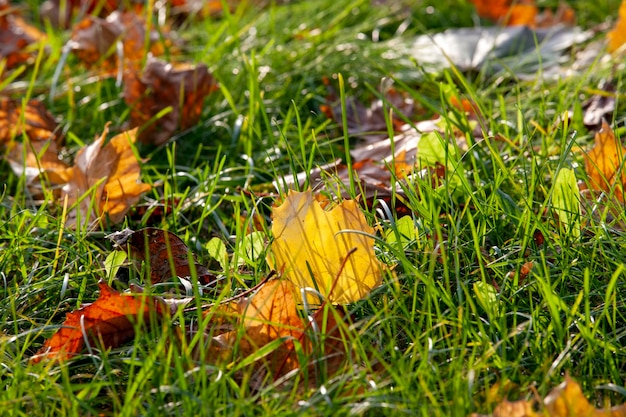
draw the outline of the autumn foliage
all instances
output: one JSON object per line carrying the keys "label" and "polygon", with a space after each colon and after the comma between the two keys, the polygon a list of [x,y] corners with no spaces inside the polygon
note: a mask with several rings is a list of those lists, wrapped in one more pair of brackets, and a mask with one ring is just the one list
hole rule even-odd
{"label": "autumn foliage", "polygon": [[100,296],[94,303],[68,314],[61,328],[49,339],[45,343],[31,360],[36,363],[44,359],[58,361],[64,361],[82,352],[87,344],[106,349],[119,346],[133,338],[139,325],[146,325],[158,319],[167,312],[167,308],[153,297],[139,295],[123,295],[113,289],[106,283],[99,282]]}

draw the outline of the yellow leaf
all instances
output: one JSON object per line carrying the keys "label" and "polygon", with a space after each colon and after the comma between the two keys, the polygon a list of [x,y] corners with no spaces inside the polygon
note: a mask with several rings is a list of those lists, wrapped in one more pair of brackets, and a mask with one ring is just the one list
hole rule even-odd
{"label": "yellow leaf", "polygon": [[[290,190],[288,196],[281,206],[275,208],[272,229],[274,240],[271,247],[274,258],[268,257],[268,262],[279,272],[299,288],[311,288],[316,289],[331,302],[341,304],[354,302],[366,296],[372,289],[380,284],[382,276],[382,268],[375,256],[373,242],[374,229],[368,225],[355,200],[346,200],[329,211],[324,210],[316,200],[310,191],[298,192]],[[318,300],[309,296],[308,300],[314,303]]]}
{"label": "yellow leaf", "polygon": [[580,385],[566,374],[565,381],[552,390],[548,396],[544,399],[544,414],[554,417],[626,417],[626,405],[622,405],[607,409],[597,409],[589,403],[584,395]]}
{"label": "yellow leaf", "polygon": [[624,158],[626,155],[626,148],[623,147],[606,121],[603,121],[602,128],[595,136],[595,147],[586,155],[585,162],[585,168],[590,180],[590,185],[592,189],[605,191],[609,193],[614,192],[614,195],[619,201],[624,202],[623,189],[626,184],[626,173],[623,166]]}

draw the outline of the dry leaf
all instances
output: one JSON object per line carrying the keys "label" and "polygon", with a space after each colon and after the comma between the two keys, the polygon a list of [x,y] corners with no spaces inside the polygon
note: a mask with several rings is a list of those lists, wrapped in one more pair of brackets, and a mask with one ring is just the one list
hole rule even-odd
{"label": "dry leaf", "polygon": [[[248,357],[273,341],[281,340],[280,345],[266,355],[259,358],[253,362],[251,385],[254,389],[259,389],[265,383],[275,381],[293,371],[305,368],[309,386],[315,386],[320,382],[318,378],[331,376],[339,370],[346,359],[347,334],[345,325],[339,325],[345,316],[340,309],[328,305],[316,311],[310,321],[301,316],[298,306],[301,297],[293,283],[285,280],[275,280],[265,284],[249,299],[239,304],[240,320],[236,329],[215,337],[211,345],[220,347],[222,358],[225,350],[230,350],[238,355],[234,359]],[[297,350],[308,356],[303,364],[298,355]]]}
{"label": "dry leaf", "polygon": [[626,405],[622,405],[607,409],[598,409],[591,405],[585,397],[579,384],[566,374],[565,381],[551,391],[548,396],[544,399],[544,409],[550,417],[626,417]]}
{"label": "dry leaf", "polygon": [[602,123],[605,119],[611,121],[615,112],[617,96],[615,86],[610,83],[604,86],[583,103],[582,107],[584,111],[583,120],[583,124],[589,129],[596,129],[601,128]]}
{"label": "dry leaf", "polygon": [[36,141],[34,142],[27,142],[26,144],[15,142],[10,145],[6,158],[14,173],[19,176],[25,175],[26,184],[29,188],[30,192],[38,197],[41,190],[41,184],[36,183],[43,173],[48,184],[59,184],[65,181],[67,166],[59,157],[59,152],[55,141]]}
{"label": "dry leaf", "polygon": [[486,415],[472,414],[471,417],[540,417],[544,416],[557,417],[626,417],[626,404],[619,405],[611,408],[599,409],[590,404],[584,395],[579,384],[567,374],[564,381],[558,386],[553,389],[545,398],[542,403],[543,409],[536,411],[534,409],[535,401],[520,400],[511,402],[506,399],[496,406],[492,414]]}
{"label": "dry leaf", "polygon": [[[388,137],[387,117],[391,116],[391,123],[395,132],[401,132],[406,124],[405,119],[409,119],[414,115],[415,109],[414,100],[407,94],[389,87],[384,94],[384,101],[380,99],[373,100],[368,107],[354,97],[347,97],[345,105],[346,111],[347,130],[349,135],[364,140],[369,143],[378,141]],[[328,92],[325,105],[321,106],[321,110],[325,113],[327,117],[335,121],[338,125],[342,126],[342,105],[337,93],[328,80],[324,79]],[[402,116],[398,115],[396,111],[390,112],[393,108],[397,109]]]}
{"label": "dry leaf", "polygon": [[533,0],[523,0],[514,4],[509,0],[470,0],[476,7],[477,12],[479,16],[510,26],[519,25],[534,26],[536,17],[538,12]]}
{"label": "dry leaf", "polygon": [[103,221],[106,216],[113,225],[122,221],[126,213],[140,198],[143,193],[151,189],[149,185],[139,182],[140,168],[135,155],[130,145],[135,141],[136,129],[124,132],[114,137],[105,144],[108,128],[108,124],[99,139],[79,151],[76,156],[74,166],[68,169],[66,173],[67,182],[62,189],[61,201],[68,198],[68,206],[76,205],[68,215],[67,222],[68,226],[74,227],[81,223],[91,228],[97,223]]}
{"label": "dry leaf", "polygon": [[[176,131],[191,128],[199,121],[203,108],[203,103],[206,96],[217,89],[217,83],[204,65],[200,64],[194,66],[186,64],[175,65],[150,57],[142,74],[134,71],[128,72],[125,77],[124,98],[127,104],[131,107],[130,116],[130,127],[140,127],[139,141],[159,145],[168,141]],[[152,120],[157,114],[169,107],[170,111],[156,120]]]}
{"label": "dry leaf", "polygon": [[603,121],[602,128],[595,136],[595,145],[591,151],[589,151],[585,157],[585,168],[590,180],[590,188],[597,190],[602,190],[608,193],[612,193],[620,202],[624,203],[623,191],[626,184],[626,173],[623,166],[626,150],[620,142],[615,136],[613,131],[606,121]]}
{"label": "dry leaf", "polygon": [[155,228],[146,228],[136,231],[128,229],[107,236],[118,246],[124,250],[130,249],[131,253],[135,258],[149,263],[152,284],[168,281],[173,277],[191,277],[192,269],[190,265],[190,260],[194,261],[194,269],[199,282],[206,285],[215,281],[216,277],[209,272],[207,268],[195,261],[192,253],[181,239],[173,233]]}
{"label": "dry leaf", "polygon": [[165,51],[164,38],[168,35],[151,30],[147,40],[146,31],[147,23],[144,18],[133,12],[115,12],[109,14],[105,19],[93,16],[88,16],[76,25],[73,29],[70,45],[72,51],[89,67],[96,66],[99,72],[105,75],[113,75],[119,69],[121,62],[123,69],[133,68],[137,69],[148,53],[159,55]]}
{"label": "dry leaf", "polygon": [[[374,253],[374,229],[369,226],[356,201],[348,200],[326,212],[314,198],[311,191],[301,192],[290,190],[288,196],[280,207],[274,207],[272,230],[274,238],[271,247],[272,257],[268,255],[268,262],[285,277],[295,283],[298,288],[307,288],[316,289],[331,302],[341,304],[354,302],[366,296],[374,288],[381,284],[382,268]],[[308,297],[312,302],[316,302],[314,297]]]}
{"label": "dry leaf", "polygon": [[626,43],[626,0],[623,0],[620,6],[619,11],[619,16],[614,28],[607,33],[608,47],[609,52],[616,52],[619,48]]}
{"label": "dry leaf", "polygon": [[522,0],[518,1],[506,0],[471,0],[476,7],[477,12],[480,17],[486,18],[507,26],[523,25],[535,28],[548,28],[560,24],[575,25],[575,13],[573,9],[564,2],[561,2],[555,12],[547,9],[540,13],[533,0]]}
{"label": "dry leaf", "polygon": [[36,28],[26,23],[19,14],[16,8],[10,6],[8,0],[0,0],[0,60],[4,61],[6,68],[11,69],[28,62],[33,59],[38,49],[29,47],[34,44],[45,40],[46,36]]}
{"label": "dry leaf", "polygon": [[100,296],[94,303],[68,314],[63,325],[52,337],[47,340],[39,351],[30,359],[35,363],[45,359],[62,362],[83,351],[86,339],[90,345],[99,343],[105,349],[117,347],[130,340],[134,337],[137,323],[149,324],[153,319],[158,319],[169,310],[160,303],[156,298],[149,296],[130,296],[121,294],[113,289],[104,282],[99,282]]}
{"label": "dry leaf", "polygon": [[23,106],[21,100],[16,100],[3,96],[0,100],[0,144],[4,144],[15,139],[17,136],[26,135],[30,141],[44,141],[49,140],[60,141],[61,137],[54,117],[45,107],[43,103],[35,99],[31,99]]}

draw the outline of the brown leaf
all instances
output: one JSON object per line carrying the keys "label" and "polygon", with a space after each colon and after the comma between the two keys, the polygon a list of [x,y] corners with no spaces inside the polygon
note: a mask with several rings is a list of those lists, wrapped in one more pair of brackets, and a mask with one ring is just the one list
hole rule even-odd
{"label": "brown leaf", "polygon": [[614,195],[620,202],[624,203],[624,199],[623,192],[626,185],[626,172],[623,167],[626,150],[620,142],[615,136],[613,131],[606,121],[603,121],[602,128],[595,136],[595,147],[585,155],[585,168],[590,180],[590,188],[597,190],[602,190]]}
{"label": "brown leaf", "polygon": [[103,221],[106,216],[113,225],[122,221],[126,213],[140,198],[142,194],[151,189],[149,185],[141,183],[139,179],[140,169],[135,155],[130,145],[135,141],[136,129],[124,132],[112,138],[109,142],[105,144],[108,128],[108,124],[99,139],[79,151],[76,156],[74,166],[68,169],[66,174],[67,182],[63,185],[61,199],[68,198],[68,207],[77,204],[68,214],[67,223],[71,228],[81,223],[91,228],[97,223]]}
{"label": "brown leaf", "polygon": [[39,362],[44,359],[62,362],[76,355],[84,350],[86,339],[89,344],[99,344],[105,349],[117,347],[134,338],[137,323],[149,325],[154,319],[158,320],[170,310],[162,305],[155,297],[139,295],[135,296],[123,295],[113,289],[104,282],[99,282],[100,296],[94,303],[68,314],[62,328],[46,341],[42,347],[30,360],[35,363]]}
{"label": "brown leaf", "polygon": [[[390,87],[384,94],[384,101],[380,99],[373,100],[369,107],[353,97],[346,97],[346,117],[348,133],[350,136],[357,137],[371,143],[388,137],[387,119],[390,109],[395,108],[401,113],[403,117],[399,116],[395,110],[391,115],[391,123],[395,132],[401,132],[404,128],[405,122],[403,118],[411,118],[415,111],[413,98]],[[326,99],[326,105],[322,106],[322,111],[339,125],[342,126],[342,106],[337,93],[326,78],[324,81],[327,86],[328,92]]]}
{"label": "brown leaf", "polygon": [[[119,12],[115,11],[104,19],[93,16],[88,16],[76,25],[73,29],[70,45],[73,52],[89,67],[95,66],[104,75],[113,75],[117,71],[132,68],[137,69],[148,53],[155,55],[160,55],[165,51],[167,33],[160,33],[154,30],[150,31],[148,39],[146,39],[146,31],[147,23],[144,18],[133,12]],[[119,47],[123,48],[118,51]]]}
{"label": "brown leaf", "polygon": [[[125,77],[124,98],[127,104],[131,107],[130,116],[130,127],[140,127],[139,140],[145,143],[151,143],[157,145],[167,142],[175,132],[193,127],[199,120],[203,109],[203,103],[206,96],[217,89],[217,83],[204,64],[193,65],[185,64],[175,65],[150,57],[141,75],[135,71],[128,72]],[[156,120],[152,120],[157,114],[168,107],[170,111]]]}
{"label": "brown leaf", "polygon": [[28,62],[32,60],[37,52],[37,48],[30,48],[31,45],[45,40],[46,36],[36,28],[26,23],[19,13],[17,8],[11,7],[7,0],[0,0],[0,60],[4,61],[7,69],[11,69]]}
{"label": "brown leaf", "polygon": [[3,96],[0,100],[0,144],[5,144],[19,136],[26,135],[30,141],[45,141],[49,140],[58,141],[62,139],[56,122],[53,115],[46,109],[43,103],[35,99],[31,99],[23,106],[21,100],[16,100]]}
{"label": "brown leaf", "polygon": [[182,240],[171,232],[155,228],[146,228],[136,231],[128,229],[107,236],[123,250],[130,249],[132,255],[139,260],[148,262],[150,266],[151,281],[153,284],[168,281],[173,277],[189,277],[193,274],[190,263],[192,259],[198,281],[205,285],[214,282],[216,278],[208,269],[194,260],[194,256]]}
{"label": "brown leaf", "polygon": [[115,11],[132,11],[139,13],[144,10],[145,0],[46,0],[41,4],[39,13],[42,19],[49,21],[54,27],[69,28],[73,17],[89,15],[104,17]]}

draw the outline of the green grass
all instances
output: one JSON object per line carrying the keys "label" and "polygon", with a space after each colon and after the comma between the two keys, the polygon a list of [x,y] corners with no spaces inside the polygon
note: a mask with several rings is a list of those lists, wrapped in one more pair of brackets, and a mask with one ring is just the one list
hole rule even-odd
{"label": "green grass", "polygon": [[[203,319],[196,314],[178,315],[119,348],[103,352],[96,348],[62,365],[29,363],[29,358],[64,320],[65,314],[97,298],[97,281],[108,278],[102,262],[113,249],[104,234],[127,227],[139,230],[151,219],[136,217],[101,233],[64,229],[59,205],[34,203],[4,159],[0,163],[0,300],[0,413],[8,415],[350,415],[387,415],[462,416],[494,409],[486,394],[495,382],[512,381],[511,398],[532,398],[531,387],[544,396],[570,372],[597,406],[625,402],[624,303],[624,231],[600,217],[582,214],[583,234],[575,238],[549,212],[555,195],[554,179],[561,168],[573,168],[577,178],[585,179],[582,149],[589,149],[594,135],[582,123],[581,103],[600,80],[613,77],[620,92],[624,69],[597,62],[585,72],[559,80],[518,81],[511,73],[498,80],[451,71],[410,77],[419,72],[408,60],[383,60],[384,41],[473,24],[472,6],[463,1],[427,2],[418,6],[372,6],[369,0],[319,0],[256,8],[243,6],[219,18],[185,21],[178,31],[186,46],[172,59],[206,63],[221,85],[206,101],[202,121],[167,146],[143,149],[142,181],[157,185],[142,201],[168,201],[173,210],[152,224],[180,235],[203,263],[226,275],[236,291],[261,281],[270,271],[262,255],[231,271],[221,271],[208,255],[207,243],[213,236],[223,240],[231,254],[243,245],[253,212],[270,221],[274,181],[346,156],[346,144],[357,145],[319,110],[327,94],[322,79],[340,73],[347,87],[340,94],[371,100],[383,77],[397,78],[396,86],[416,100],[426,119],[434,112],[442,113],[448,126],[457,123],[471,147],[450,163],[459,173],[457,181],[433,190],[430,177],[412,179],[404,190],[415,230],[398,242],[400,220],[369,210],[367,217],[381,228],[376,251],[382,261],[395,266],[382,287],[348,309],[355,315],[354,366],[330,377],[319,387],[305,392],[268,385],[256,392],[247,385],[244,363],[221,367],[193,361],[172,343],[177,325]],[[129,113],[113,80],[93,81],[71,54],[49,106],[67,134],[68,157],[100,133],[108,121],[120,129]],[[40,55],[38,68],[29,67],[9,86],[11,95],[46,99],[68,33],[49,29],[49,48]],[[473,142],[471,128],[452,114],[441,93],[442,86],[453,86],[483,109],[485,140]],[[590,27],[617,13],[618,1],[583,1],[574,4],[582,25]],[[520,267],[529,260],[535,264],[529,277],[520,277]],[[622,126],[624,106],[619,95],[615,120]],[[546,239],[541,246],[532,237],[538,230]],[[486,298],[485,288],[497,288],[494,299]],[[564,125],[562,115],[569,109],[572,118]],[[35,14],[38,2],[26,2]],[[383,42],[370,42],[375,31]],[[206,295],[202,303],[215,301]]]}

